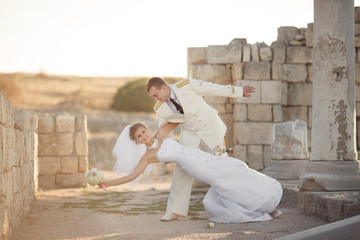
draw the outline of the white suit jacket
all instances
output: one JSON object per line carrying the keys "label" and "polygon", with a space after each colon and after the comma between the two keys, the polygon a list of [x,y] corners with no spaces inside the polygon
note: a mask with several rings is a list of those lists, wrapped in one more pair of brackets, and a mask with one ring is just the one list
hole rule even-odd
{"label": "white suit jacket", "polygon": [[174,84],[169,85],[175,93],[183,108],[184,114],[174,113],[166,103],[159,101],[156,102],[154,109],[158,116],[160,126],[168,122],[178,123],[182,123],[181,134],[186,134],[187,131],[194,133],[200,137],[211,150],[222,144],[226,130],[226,126],[218,115],[217,111],[205,102],[202,96],[217,96],[242,98],[243,94],[243,91],[242,87],[227,85],[221,85],[189,78],[186,78]]}

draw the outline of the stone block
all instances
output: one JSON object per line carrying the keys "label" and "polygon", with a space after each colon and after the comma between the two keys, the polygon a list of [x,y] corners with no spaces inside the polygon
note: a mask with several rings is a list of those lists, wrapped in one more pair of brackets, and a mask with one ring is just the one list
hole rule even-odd
{"label": "stone block", "polygon": [[15,129],[10,127],[4,127],[2,133],[4,134],[3,137],[3,141],[2,143],[3,147],[2,151],[4,151],[4,158],[2,159],[6,159],[6,160],[4,164],[4,170],[5,172],[11,169],[15,164],[14,156],[15,140]]}
{"label": "stone block", "polygon": [[308,107],[308,123],[307,121],[308,128],[310,128],[311,130],[312,126],[312,107]]}
{"label": "stone block", "polygon": [[247,146],[245,145],[235,145],[234,148],[233,153],[235,158],[236,158],[246,163],[247,163],[248,160],[247,155]]}
{"label": "stone block", "polygon": [[283,26],[285,27],[280,27],[278,28],[278,32],[277,41],[283,41],[281,40],[288,41],[296,39],[296,35],[300,34],[299,33],[299,29],[295,27],[291,26]]}
{"label": "stone block", "polygon": [[243,78],[243,65],[245,64],[241,63],[238,63],[240,64],[233,64],[232,67],[232,77],[233,81],[238,80],[244,79]]}
{"label": "stone block", "polygon": [[269,80],[271,81],[261,81],[261,103],[264,104],[281,104],[282,102],[282,90],[283,86],[281,81]]}
{"label": "stone block", "polygon": [[39,115],[38,118],[38,133],[53,133],[55,130],[55,122],[54,117],[48,114],[43,114],[45,115]]}
{"label": "stone block", "polygon": [[74,147],[74,138],[73,134],[41,134],[38,136],[39,142],[39,148],[38,152],[39,156],[64,156],[69,155],[73,153]]}
{"label": "stone block", "polygon": [[12,103],[10,100],[6,100],[5,104],[6,108],[6,126],[8,127],[12,127],[10,128],[14,127],[15,123],[14,110]]}
{"label": "stone block", "polygon": [[39,157],[39,174],[40,176],[47,175],[54,175],[61,172],[61,158],[59,157]]}
{"label": "stone block", "polygon": [[308,122],[307,115],[308,117],[307,108],[306,106],[301,106],[287,107],[283,106],[283,121],[287,121],[297,119],[304,120],[302,121]]}
{"label": "stone block", "polygon": [[243,122],[247,121],[247,105],[245,104],[236,104],[234,107],[234,119],[235,121],[239,121]]}
{"label": "stone block", "polygon": [[272,106],[270,105],[265,105],[252,104],[248,105],[248,119],[249,121],[260,122],[271,122],[272,120]]}
{"label": "stone block", "polygon": [[278,160],[301,160],[309,159],[307,129],[307,125],[304,121],[296,119],[296,120],[275,124],[272,126],[271,135],[271,159]]}
{"label": "stone block", "polygon": [[308,72],[307,82],[312,83],[313,81],[313,65],[307,65],[307,74]]}
{"label": "stone block", "polygon": [[313,47],[313,23],[308,23],[307,28],[305,32],[306,44],[307,47]]}
{"label": "stone block", "polygon": [[263,148],[263,163],[265,168],[270,165],[271,155],[271,145],[264,145]]}
{"label": "stone block", "polygon": [[272,61],[272,51],[271,47],[267,46],[262,46],[264,47],[260,47],[259,51],[260,59],[262,62],[268,62]]}
{"label": "stone block", "polygon": [[56,186],[62,188],[67,188],[82,187],[86,187],[87,185],[86,180],[85,182],[84,174],[82,173],[77,173],[75,174],[58,174],[56,177]]}
{"label": "stone block", "polygon": [[39,176],[39,188],[42,189],[55,189],[56,187],[56,176],[54,175],[49,175],[45,176]]}
{"label": "stone block", "polygon": [[[226,113],[233,113],[234,105],[234,103],[226,103],[225,105]],[[234,100],[233,102],[235,102]]]}
{"label": "stone block", "polygon": [[288,105],[293,106],[311,106],[312,104],[312,84],[310,83],[301,83],[299,84],[289,84],[288,93]]}
{"label": "stone block", "polygon": [[242,45],[211,45],[207,47],[207,59],[209,64],[224,64],[239,63],[241,62],[242,52]]}
{"label": "stone block", "polygon": [[249,46],[251,46],[251,51],[252,61],[254,62],[258,62],[260,61],[259,52],[259,48],[257,44],[253,44]]}
{"label": "stone block", "polygon": [[255,87],[255,91],[256,92],[252,93],[251,97],[241,98],[236,99],[237,103],[245,104],[244,103],[256,104],[260,104],[261,100],[261,82],[256,80],[255,81],[249,80],[238,80],[237,83],[237,85],[242,87],[248,85]]}
{"label": "stone block", "polygon": [[78,168],[79,164],[77,156],[63,156],[65,157],[61,157],[61,173],[78,173]]}
{"label": "stone block", "polygon": [[360,115],[360,102],[357,102],[356,105],[356,116],[359,117]]}
{"label": "stone block", "polygon": [[4,125],[6,124],[6,94],[1,92],[0,93],[0,123]]}
{"label": "stone block", "polygon": [[4,197],[6,196],[7,188],[6,179],[4,174],[0,173],[0,197]]}
{"label": "stone block", "polygon": [[354,11],[356,11],[354,13],[355,23],[360,23],[360,8],[359,7],[355,7]]}
{"label": "stone block", "polygon": [[30,131],[32,130],[32,126],[33,113],[24,109],[18,108],[16,108],[14,112],[15,126],[17,129],[25,131]]}
{"label": "stone block", "polygon": [[251,57],[251,47],[250,45],[247,45],[243,46],[243,62],[250,62],[252,60]]}
{"label": "stone block", "polygon": [[226,146],[230,147],[234,146],[234,128],[233,130],[234,123],[233,114],[221,114],[220,117],[227,127],[224,141],[225,139]]}
{"label": "stone block", "polygon": [[360,84],[356,83],[355,84],[355,94],[356,92],[355,96],[356,102],[360,102],[360,94],[356,94],[359,93],[360,93]]}
{"label": "stone block", "polygon": [[270,79],[271,65],[270,63],[266,62],[250,62],[244,64],[244,79],[249,80],[268,80]]}
{"label": "stone block", "polygon": [[24,140],[25,136],[24,137],[25,133],[19,130],[15,129],[15,141],[14,158],[14,162],[16,166],[22,166],[24,162],[24,152],[25,144]]}
{"label": "stone block", "polygon": [[79,172],[83,172],[83,173],[88,171],[89,167],[89,163],[88,156],[80,156],[78,157],[79,163],[78,170]]}
{"label": "stone block", "polygon": [[307,70],[306,65],[302,64],[277,64],[273,63],[272,66],[272,79],[277,80],[281,80],[296,83],[305,82],[307,78]]}
{"label": "stone block", "polygon": [[231,45],[247,45],[247,39],[245,38],[235,38],[228,44]]}
{"label": "stone block", "polygon": [[88,155],[88,140],[87,133],[85,132],[80,132],[75,134],[75,144],[76,154],[79,155]]}
{"label": "stone block", "polygon": [[187,65],[198,64],[207,64],[207,48],[205,47],[188,47],[187,50]]}
{"label": "stone block", "polygon": [[216,64],[211,65],[207,64],[208,65],[192,65],[188,66],[188,77],[196,79],[200,79],[204,81],[208,81],[221,84],[231,84],[232,82],[231,73],[231,69],[227,67],[224,65],[214,65]]}
{"label": "stone block", "polygon": [[360,63],[355,63],[355,83],[360,83]]}
{"label": "stone block", "polygon": [[78,115],[76,116],[75,131],[78,132],[87,132],[87,115]]}
{"label": "stone block", "polygon": [[288,83],[286,82],[282,82],[282,100],[281,104],[286,106],[287,105],[288,93]]}
{"label": "stone block", "polygon": [[7,206],[10,205],[13,200],[14,194],[14,184],[13,171],[11,168],[5,175],[5,182],[7,183],[6,192],[6,204]]}
{"label": "stone block", "polygon": [[273,108],[272,112],[273,114],[273,122],[281,122],[283,121],[282,110],[282,106],[280,105],[273,105],[272,109]]}
{"label": "stone block", "polygon": [[269,165],[264,169],[263,173],[276,179],[281,180],[299,180],[301,175],[305,172],[306,167],[309,161],[307,160],[275,160],[271,159]]}
{"label": "stone block", "polygon": [[273,46],[272,47],[274,54],[273,62],[276,63],[285,63],[286,57],[286,48],[285,44],[277,44]]}
{"label": "stone block", "polygon": [[75,117],[73,116],[62,114],[55,116],[55,128],[57,133],[74,133],[75,131]]}
{"label": "stone block", "polygon": [[270,145],[271,128],[273,124],[274,123],[252,122],[237,122],[234,124],[235,144],[239,144],[264,145]]}
{"label": "stone block", "polygon": [[356,48],[360,48],[360,36],[355,36],[355,46]]}
{"label": "stone block", "polygon": [[263,161],[262,163],[263,155],[263,146],[261,145],[249,145],[248,148],[248,166],[253,169],[256,170],[260,170],[264,168]]}
{"label": "stone block", "polygon": [[313,52],[312,48],[297,46],[295,47],[288,47],[286,51],[286,62],[292,64],[303,64],[312,63],[313,61]]}

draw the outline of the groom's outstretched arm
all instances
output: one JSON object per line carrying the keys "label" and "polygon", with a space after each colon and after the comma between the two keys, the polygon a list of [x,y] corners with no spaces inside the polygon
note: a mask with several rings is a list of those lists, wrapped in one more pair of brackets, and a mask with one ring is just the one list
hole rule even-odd
{"label": "groom's outstretched arm", "polygon": [[179,124],[180,123],[167,123],[163,125],[157,130],[156,134],[155,132],[155,137],[160,138],[158,137],[163,138],[167,137],[169,133],[173,131]]}

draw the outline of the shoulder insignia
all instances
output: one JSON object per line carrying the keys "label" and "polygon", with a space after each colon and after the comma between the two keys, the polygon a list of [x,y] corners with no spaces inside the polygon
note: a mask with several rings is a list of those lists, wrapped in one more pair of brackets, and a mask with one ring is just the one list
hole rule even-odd
{"label": "shoulder insignia", "polygon": [[187,79],[184,79],[176,83],[175,86],[178,88],[180,88],[186,85],[190,82],[190,80],[186,78]]}
{"label": "shoulder insignia", "polygon": [[157,101],[154,106],[154,110],[156,111],[160,106],[162,103],[161,101]]}

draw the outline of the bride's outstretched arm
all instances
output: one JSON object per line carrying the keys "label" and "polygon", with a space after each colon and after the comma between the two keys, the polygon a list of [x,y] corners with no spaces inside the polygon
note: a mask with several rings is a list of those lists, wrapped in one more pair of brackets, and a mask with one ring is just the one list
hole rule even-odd
{"label": "bride's outstretched arm", "polygon": [[163,138],[167,137],[169,133],[173,131],[179,124],[180,123],[169,123],[169,122],[165,124],[160,127],[155,134],[155,137],[159,138]]}
{"label": "bride's outstretched arm", "polygon": [[109,181],[105,181],[99,184],[99,188],[100,186],[101,188],[103,183],[106,187],[124,184],[129,182],[135,179],[142,173],[143,173],[146,168],[151,162],[151,155],[150,157],[148,153],[145,153],[132,173],[126,176],[113,180]]}

